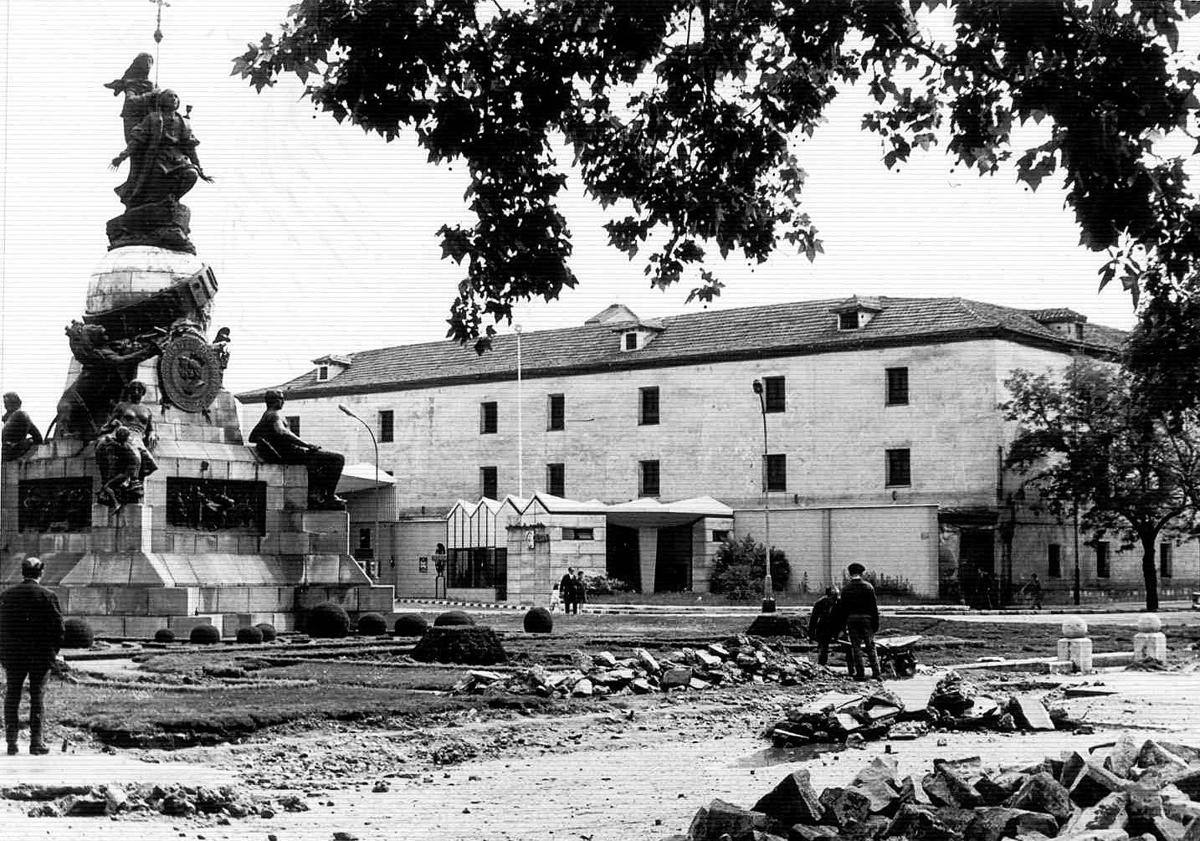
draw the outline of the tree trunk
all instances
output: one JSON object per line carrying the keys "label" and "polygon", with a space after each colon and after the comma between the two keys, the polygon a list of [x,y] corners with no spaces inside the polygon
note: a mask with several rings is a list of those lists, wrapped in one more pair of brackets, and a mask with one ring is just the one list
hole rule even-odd
{"label": "tree trunk", "polygon": [[1158,580],[1156,562],[1156,551],[1157,531],[1138,534],[1143,548],[1142,568],[1146,592],[1146,611],[1151,612],[1157,611],[1159,606],[1158,589]]}

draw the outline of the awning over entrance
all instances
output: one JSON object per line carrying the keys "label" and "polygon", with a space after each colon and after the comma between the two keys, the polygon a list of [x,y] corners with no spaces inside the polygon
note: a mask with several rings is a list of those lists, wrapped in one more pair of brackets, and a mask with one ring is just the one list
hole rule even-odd
{"label": "awning over entrance", "polygon": [[395,478],[381,469],[376,475],[376,466],[370,462],[344,465],[336,490],[338,494],[354,493],[395,484]]}
{"label": "awning over entrance", "polygon": [[640,499],[608,506],[606,511],[608,520],[611,524],[632,528],[650,528],[686,525],[703,518],[733,518],[733,509],[710,497],[704,496],[662,504],[654,499]]}

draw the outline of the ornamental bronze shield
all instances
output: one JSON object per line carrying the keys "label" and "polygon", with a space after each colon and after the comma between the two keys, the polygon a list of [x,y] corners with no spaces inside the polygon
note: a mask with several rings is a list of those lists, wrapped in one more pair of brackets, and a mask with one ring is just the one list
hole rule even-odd
{"label": "ornamental bronze shield", "polygon": [[221,389],[223,376],[220,357],[217,351],[201,337],[190,331],[173,337],[164,347],[158,363],[158,371],[162,394],[166,401],[182,410],[190,412],[201,412],[211,404]]}

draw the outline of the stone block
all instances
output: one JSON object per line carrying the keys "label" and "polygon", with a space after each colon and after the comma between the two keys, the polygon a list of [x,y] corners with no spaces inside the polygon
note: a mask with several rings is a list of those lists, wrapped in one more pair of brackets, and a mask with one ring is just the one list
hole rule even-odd
{"label": "stone block", "polygon": [[195,554],[216,554],[220,551],[218,547],[218,536],[214,534],[201,533],[196,535],[195,540]]}
{"label": "stone block", "polygon": [[1127,732],[1122,733],[1104,761],[1104,767],[1119,777],[1128,778],[1132,769],[1138,762],[1139,747],[1133,736]]}
{"label": "stone block", "polygon": [[193,532],[181,531],[173,531],[167,533],[171,552],[179,554],[190,555],[196,554],[196,536]]}
{"label": "stone block", "polygon": [[1170,751],[1155,740],[1148,739],[1143,744],[1139,752],[1137,762],[1142,768],[1157,769],[1168,774],[1178,773],[1187,770],[1188,764],[1185,760]]}
{"label": "stone block", "polygon": [[229,479],[235,481],[257,481],[260,477],[257,463],[239,462],[233,462],[229,464]]}
{"label": "stone block", "polygon": [[1043,772],[1031,776],[1006,805],[1014,808],[1038,812],[1051,815],[1061,824],[1070,818],[1073,810],[1070,794],[1051,774]]}
{"label": "stone block", "polygon": [[871,812],[870,800],[866,795],[854,788],[831,787],[824,790],[818,798],[818,802],[823,811],[822,819],[824,823],[845,828],[852,822],[861,823],[867,819]]}
{"label": "stone block", "polygon": [[38,545],[38,555],[42,556],[66,551],[66,534],[40,534]]}
{"label": "stone block", "polygon": [[238,536],[237,549],[237,554],[259,554],[260,550],[260,537],[256,535],[247,535],[243,534]]}
{"label": "stone block", "polygon": [[310,540],[311,552],[321,554],[349,554],[349,540],[346,532],[334,532],[330,533],[309,534]]}
{"label": "stone block", "polygon": [[395,600],[393,586],[374,586],[372,587],[361,587],[357,588],[358,609],[362,611],[389,612],[393,609]]}
{"label": "stone block", "polygon": [[1127,820],[1126,801],[1123,791],[1109,794],[1092,806],[1084,808],[1073,815],[1063,831],[1065,836],[1073,836],[1081,833],[1112,828],[1123,828]]}
{"label": "stone block", "polygon": [[193,627],[203,624],[221,627],[220,616],[213,614],[202,614],[198,615],[174,616],[169,617],[167,626],[176,633],[178,639],[187,639]]}
{"label": "stone block", "polygon": [[275,628],[277,632],[284,633],[290,633],[296,631],[296,614],[289,611],[274,614],[273,618],[269,621]]}
{"label": "stone block", "polygon": [[108,607],[106,612],[113,615],[132,616],[145,616],[148,612],[148,589],[143,587],[109,587],[108,592]]}
{"label": "stone block", "polygon": [[202,587],[197,589],[198,599],[199,603],[198,608],[201,614],[213,614],[218,612],[218,588],[214,587]]}
{"label": "stone block", "polygon": [[331,600],[330,593],[331,588],[325,587],[311,586],[296,588],[296,608],[300,610],[308,610],[325,601]]}
{"label": "stone block", "polygon": [[1024,694],[1016,694],[1013,699],[1019,713],[1020,717],[1029,728],[1035,730],[1054,730],[1055,728],[1046,708],[1041,700],[1035,696]]}
{"label": "stone block", "polygon": [[1108,795],[1122,790],[1124,784],[1121,778],[1090,761],[1084,767],[1070,789],[1070,796],[1073,801],[1084,808],[1094,806]]}
{"label": "stone block", "polygon": [[95,504],[92,506],[91,523],[93,528],[99,526],[108,526],[115,525],[117,518],[113,509],[104,505]]}
{"label": "stone block", "polygon": [[349,530],[349,514],[345,511],[304,511],[301,517],[301,530],[312,533],[339,533],[346,534]]}
{"label": "stone block", "polygon": [[1058,641],[1057,648],[1058,661],[1070,663],[1074,672],[1087,674],[1093,671],[1093,645],[1090,638],[1063,638]]}
{"label": "stone block", "polygon": [[67,587],[62,589],[67,595],[66,603],[61,605],[63,612],[70,615],[102,615],[106,613],[108,608],[108,587]]}
{"label": "stone block", "polygon": [[103,552],[115,552],[117,544],[115,528],[106,526],[93,526],[90,533],[90,551],[98,553]]}
{"label": "stone block", "polygon": [[1135,662],[1143,662],[1151,659],[1165,664],[1167,657],[1167,643],[1165,634],[1161,632],[1153,632],[1149,633],[1138,633],[1134,635],[1133,648]]}
{"label": "stone block", "polygon": [[302,532],[283,532],[276,535],[276,545],[278,554],[293,554],[306,555],[313,551],[311,544],[311,536]]}
{"label": "stone block", "polygon": [[158,616],[126,616],[124,626],[124,635],[129,638],[143,640],[152,640],[157,630],[168,627],[166,617]]}
{"label": "stone block", "polygon": [[175,614],[188,615],[193,614],[199,607],[198,588],[168,588],[152,588],[147,591],[148,605],[147,609],[149,614],[153,616],[167,616]]}
{"label": "stone block", "polygon": [[227,532],[218,532],[216,536],[217,540],[217,552],[223,554],[238,554],[238,541],[239,535]]}
{"label": "stone block", "polygon": [[91,627],[95,637],[121,638],[125,637],[125,617],[121,616],[95,615],[81,616]]}
{"label": "stone block", "polygon": [[233,613],[250,613],[250,595],[249,588],[241,587],[222,587],[217,589],[217,612],[224,614]]}
{"label": "stone block", "polygon": [[306,486],[287,486],[282,489],[282,508],[286,511],[299,511],[307,509],[307,490]]}
{"label": "stone block", "polygon": [[281,597],[281,592],[289,592],[287,588],[254,586],[244,588],[247,593],[247,609],[251,612],[262,612],[271,613],[282,610],[290,610],[292,601],[290,595]]}

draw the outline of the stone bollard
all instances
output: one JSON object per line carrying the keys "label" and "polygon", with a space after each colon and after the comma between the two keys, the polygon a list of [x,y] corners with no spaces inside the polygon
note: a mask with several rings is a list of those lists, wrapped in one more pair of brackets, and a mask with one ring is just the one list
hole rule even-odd
{"label": "stone bollard", "polygon": [[1134,662],[1156,661],[1165,664],[1167,659],[1166,640],[1165,634],[1161,632],[1161,621],[1155,614],[1145,614],[1138,618],[1137,632],[1134,636],[1133,648],[1134,652]]}
{"label": "stone bollard", "polygon": [[1069,662],[1072,667],[1072,671],[1085,674],[1092,672],[1093,643],[1087,636],[1088,629],[1085,621],[1080,617],[1069,617],[1062,624],[1062,631],[1063,637],[1057,642],[1057,656],[1059,661]]}

